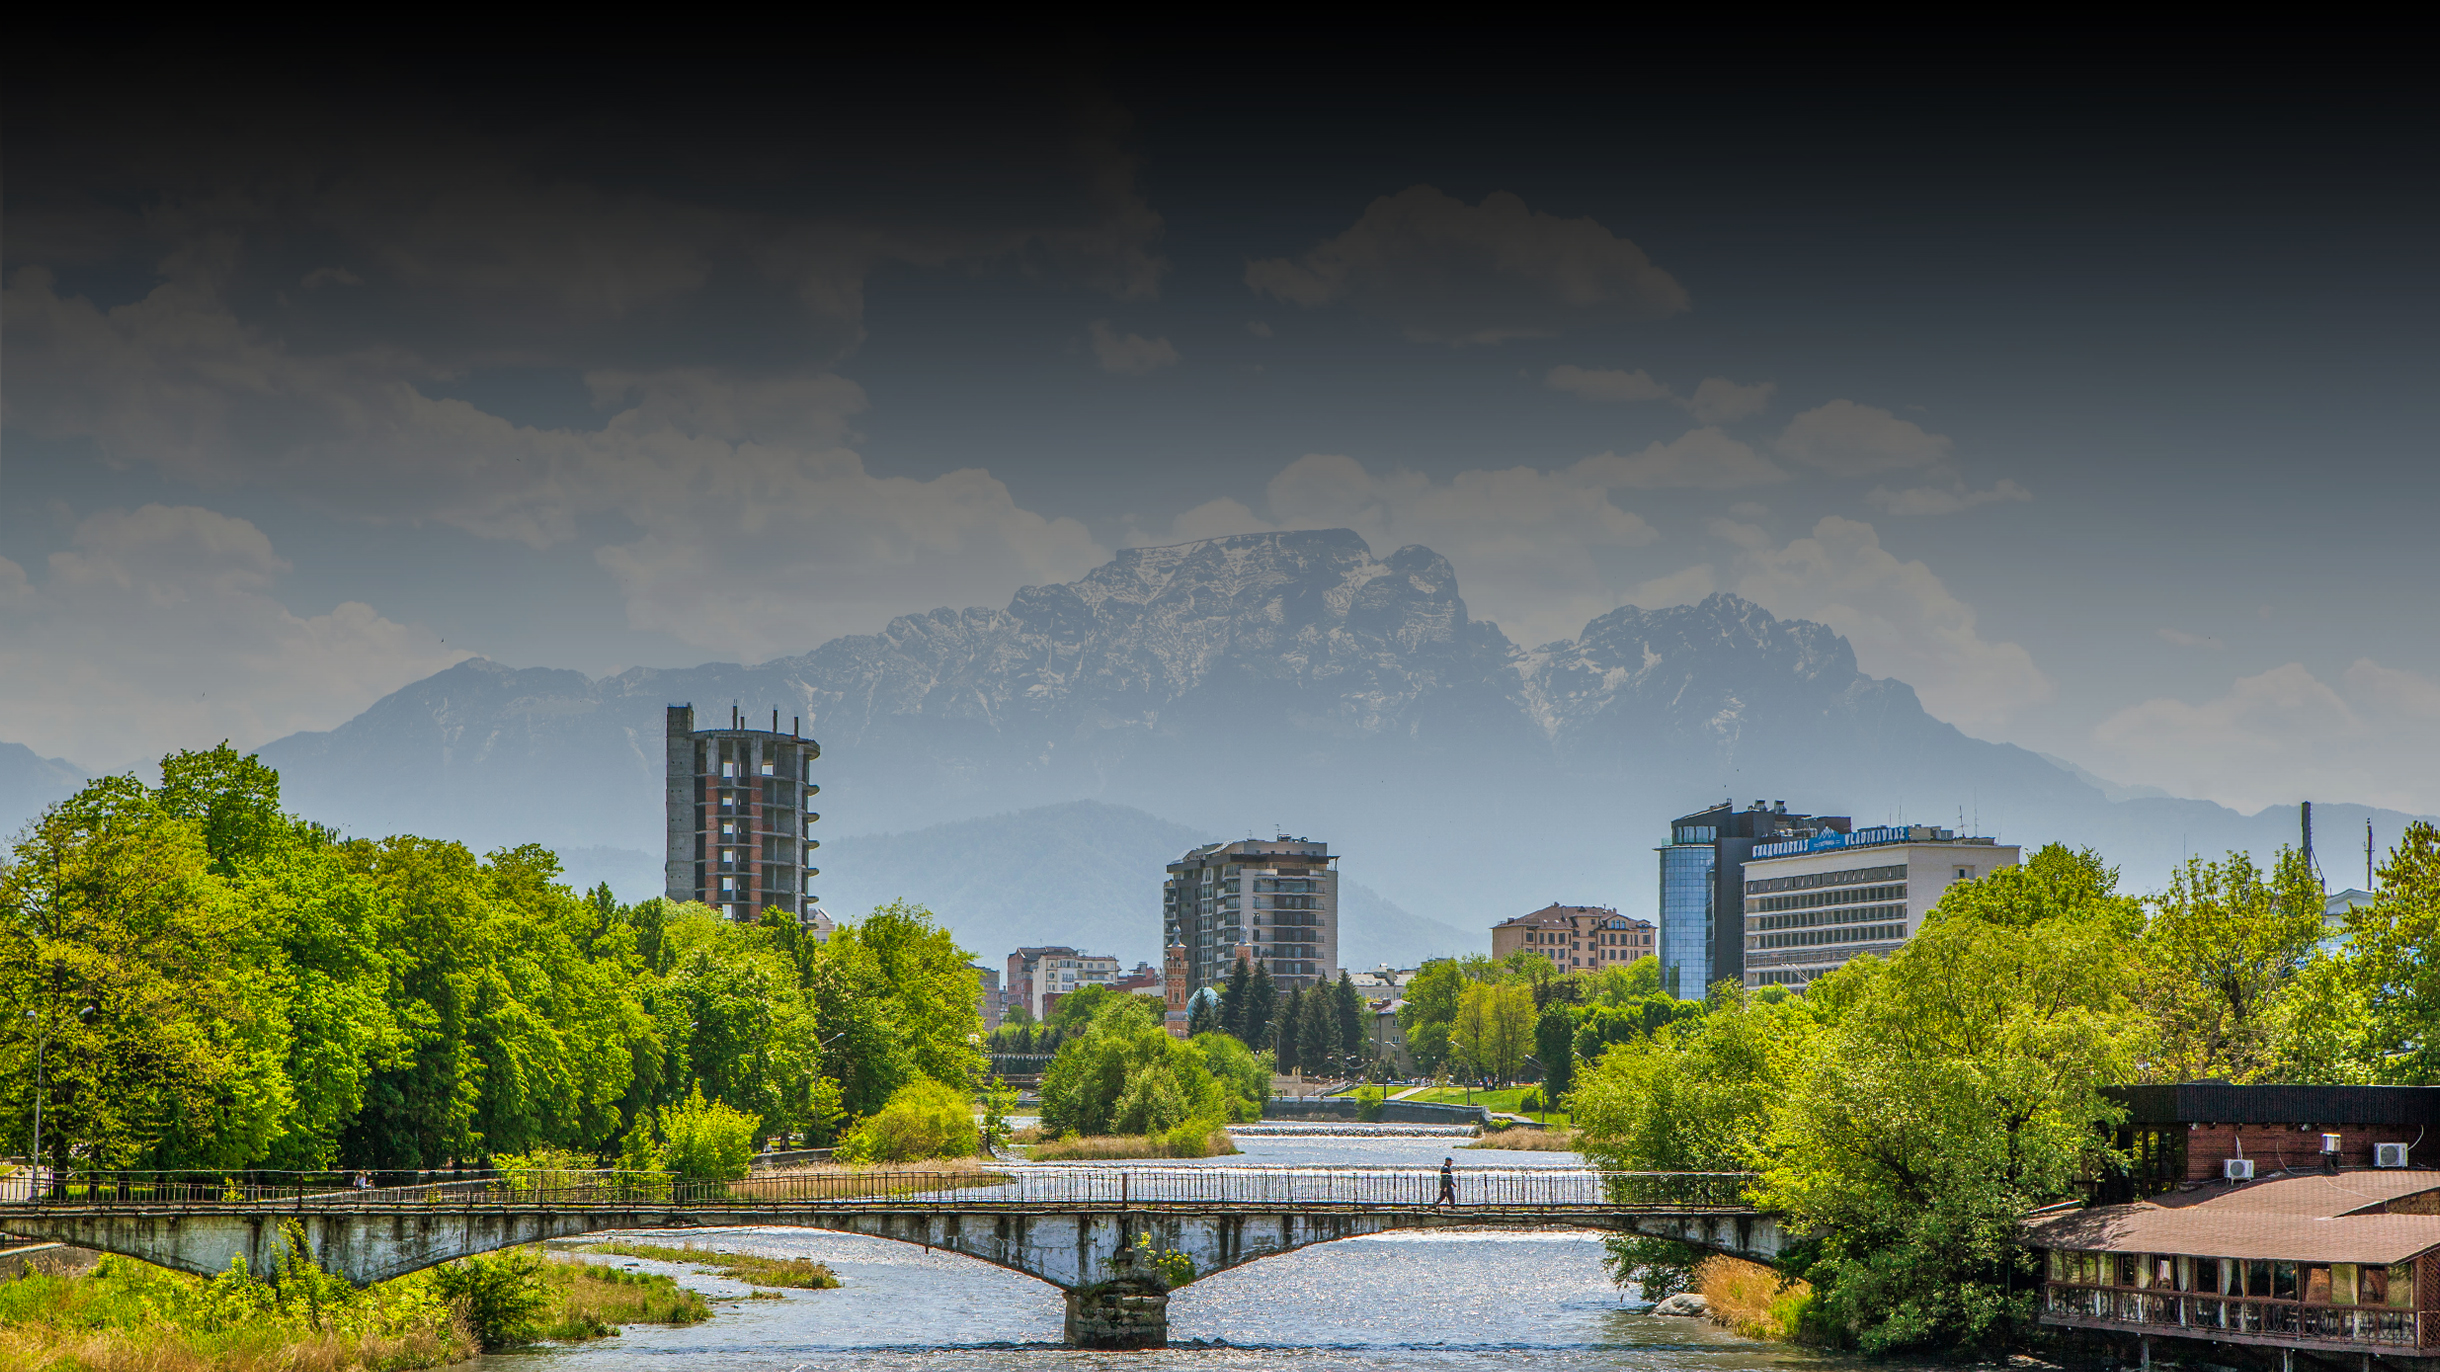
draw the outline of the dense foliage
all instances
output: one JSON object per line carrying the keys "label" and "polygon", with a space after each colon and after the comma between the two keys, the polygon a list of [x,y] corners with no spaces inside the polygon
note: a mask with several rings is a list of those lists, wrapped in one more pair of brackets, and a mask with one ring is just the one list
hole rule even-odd
{"label": "dense foliage", "polygon": [[836,1155],[839,1161],[853,1163],[902,1162],[933,1158],[972,1157],[978,1152],[980,1137],[971,1102],[966,1093],[929,1078],[913,1081],[893,1095],[881,1110],[860,1121],[843,1140]]}
{"label": "dense foliage", "polygon": [[1082,1034],[1062,1046],[1042,1084],[1042,1123],[1055,1133],[1075,1135],[1152,1135],[1192,1128],[1208,1131],[1228,1122],[1259,1117],[1261,1102],[1269,1096],[1268,1068],[1243,1043],[1230,1036],[1210,1032],[1187,1041],[1173,1038],[1143,998],[1112,995],[1101,1003],[1101,1011]]}
{"label": "dense foliage", "polygon": [[[2416,824],[2392,853],[2377,900],[2328,927],[2321,885],[2295,853],[2284,853],[2266,876],[2242,856],[2185,865],[2164,894],[2146,901],[2117,893],[2118,874],[2091,855],[2047,846],[2018,867],[1950,887],[1917,936],[1886,959],[1860,956],[1797,995],[1722,984],[1692,1017],[1667,1019],[1609,1047],[1584,1071],[1571,1099],[1587,1152],[1612,1167],[1757,1171],[1761,1199],[1807,1239],[1787,1260],[1788,1274],[1811,1282],[1806,1334],[1875,1351],[1995,1345],[2028,1326],[2034,1275],[2016,1234],[2026,1211],[2077,1194],[2079,1181],[2123,1164],[2110,1142],[2123,1113],[2101,1094],[2111,1084],[2213,1075],[2244,1081],[2434,1083],[2440,1072],[2429,1047],[2440,1024],[2440,987],[2428,952],[2440,943],[2440,832]],[[1613,1271],[1656,1292],[1684,1282],[1687,1253],[1663,1242],[1613,1243]]]}
{"label": "dense foliage", "polygon": [[918,1079],[970,1093],[982,1068],[977,980],[952,938],[918,907],[889,905],[820,944],[785,917],[742,926],[698,905],[618,903],[605,888],[580,898],[561,884],[554,855],[531,845],[478,857],[460,844],[407,836],[353,840],[280,811],[277,774],[225,747],[165,758],[158,788],[126,776],[97,779],[38,819],[0,862],[0,1149],[29,1147],[37,1044],[45,1046],[45,1153],[61,1168],[431,1167],[557,1148],[609,1160],[642,1125],[654,1149],[667,1145],[666,1112],[695,1096],[749,1119],[747,1139],[790,1131],[823,1143]]}

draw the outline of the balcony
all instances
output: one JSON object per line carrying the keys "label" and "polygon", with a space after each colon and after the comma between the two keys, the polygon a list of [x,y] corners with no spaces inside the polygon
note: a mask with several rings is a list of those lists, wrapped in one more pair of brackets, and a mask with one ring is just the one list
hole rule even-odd
{"label": "balcony", "polygon": [[2202,1338],[2228,1342],[2360,1352],[2384,1349],[2421,1349],[2424,1312],[2384,1306],[2349,1306],[2248,1296],[2236,1297],[2046,1282],[2040,1323],[2141,1334]]}

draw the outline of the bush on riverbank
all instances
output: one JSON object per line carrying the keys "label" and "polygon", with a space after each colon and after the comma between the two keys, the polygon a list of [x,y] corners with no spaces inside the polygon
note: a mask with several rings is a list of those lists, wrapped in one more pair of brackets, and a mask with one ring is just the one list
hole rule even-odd
{"label": "bush on riverbank", "polygon": [[536,1324],[539,1337],[549,1342],[570,1343],[617,1335],[624,1324],[692,1325],[709,1318],[712,1310],[702,1294],[680,1286],[666,1275],[633,1273],[597,1264],[561,1261],[544,1264],[544,1278],[552,1301]]}
{"label": "bush on riverbank", "polygon": [[0,1285],[0,1366],[51,1369],[171,1368],[215,1372],[340,1372],[344,1369],[402,1369],[427,1367],[464,1359],[477,1349],[473,1334],[422,1274],[358,1291],[293,1269],[260,1281],[242,1266],[209,1281],[116,1256],[106,1256],[84,1276],[30,1274]]}
{"label": "bush on riverbank", "polygon": [[1712,1256],[1695,1266],[1693,1287],[1704,1296],[1712,1321],[1746,1337],[1774,1341],[1806,1342],[1804,1326],[1815,1297],[1811,1285],[1799,1279],[1787,1279],[1767,1266],[1724,1256]]}
{"label": "bush on riverbank", "polygon": [[1163,1133],[1151,1135],[1091,1135],[1066,1137],[1031,1145],[1031,1157],[1037,1161],[1115,1161],[1141,1159],[1201,1158],[1234,1155],[1240,1151],[1224,1126],[1203,1122],[1191,1121]]}
{"label": "bush on riverbank", "polygon": [[[33,1273],[0,1284],[0,1367],[68,1372],[398,1372],[462,1361],[480,1350],[535,1339],[572,1342],[612,1335],[629,1323],[692,1324],[710,1315],[703,1297],[661,1276],[641,1277],[580,1264],[537,1262],[529,1253],[482,1260],[471,1277],[438,1268],[358,1290],[314,1267],[299,1247],[265,1280],[240,1265],[210,1281],[112,1255],[81,1276]],[[484,1338],[477,1319],[489,1324],[497,1344]],[[469,1289],[453,1300],[452,1283]]]}
{"label": "bush on riverbank", "polygon": [[1469,1149],[1566,1152],[1579,1151],[1579,1133],[1569,1128],[1536,1129],[1513,1127],[1508,1129],[1485,1133],[1479,1139],[1459,1146]]}
{"label": "bush on riverbank", "polygon": [[903,1162],[936,1158],[972,1158],[978,1151],[980,1138],[971,1103],[964,1093],[933,1080],[921,1079],[897,1090],[879,1111],[858,1123],[845,1137],[834,1156],[844,1163]]}
{"label": "bush on riverbank", "polygon": [[[721,1252],[692,1245],[671,1246],[619,1241],[586,1246],[583,1251],[675,1263],[687,1263],[714,1269],[726,1277],[759,1287],[799,1289],[836,1289],[842,1282],[827,1265],[803,1258],[775,1258],[758,1255]],[[614,1271],[589,1265],[592,1271]]]}

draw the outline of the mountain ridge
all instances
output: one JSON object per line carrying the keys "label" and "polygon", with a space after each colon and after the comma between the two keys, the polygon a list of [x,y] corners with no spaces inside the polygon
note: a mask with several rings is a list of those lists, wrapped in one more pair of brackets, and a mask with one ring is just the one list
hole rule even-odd
{"label": "mountain ridge", "polygon": [[[1468,612],[1447,559],[1418,545],[1378,557],[1350,530],[1238,536],[1123,552],[1071,583],[1019,588],[1004,608],[933,609],[762,664],[630,669],[607,677],[473,659],[397,690],[332,731],[287,736],[260,751],[282,773],[291,807],[356,833],[419,832],[489,847],[532,840],[576,852],[657,852],[663,705],[693,702],[708,716],[736,701],[754,718],[774,709],[820,740],[828,845],[1085,801],[1130,809],[1208,838],[1256,830],[1313,834],[1347,855],[1341,868],[1413,919],[1474,931],[1561,893],[1650,917],[1667,819],[1719,802],[1770,799],[1818,813],[1978,827],[2007,841],[2090,844],[2126,869],[2136,888],[2158,887],[2181,853],[2262,845],[2277,828],[2203,802],[2109,796],[2083,778],[2026,749],[1974,739],[1926,713],[1909,685],[1863,674],[1843,637],[1727,594],[1649,611],[1627,605],[1592,619],[1578,636],[1525,649]],[[2323,806],[2332,823],[2363,823],[2364,807]],[[1074,942],[1048,926],[1027,941]],[[1129,918],[1158,920],[1149,898]]]}

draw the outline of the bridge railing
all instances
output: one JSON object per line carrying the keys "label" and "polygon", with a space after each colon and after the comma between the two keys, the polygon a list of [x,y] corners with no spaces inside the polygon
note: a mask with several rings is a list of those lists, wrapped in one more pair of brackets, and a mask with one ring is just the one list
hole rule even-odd
{"label": "bridge railing", "polygon": [[[1057,1209],[1145,1206],[1213,1206],[1228,1209],[1430,1207],[1443,1203],[1443,1175],[1433,1168],[1256,1166],[1092,1166],[1019,1164],[986,1170],[848,1169],[761,1173],[737,1181],[692,1181],[652,1172],[554,1171],[499,1178],[418,1180],[406,1185],[366,1186],[371,1174],[94,1172],[66,1180],[42,1199],[0,1193],[0,1210],[24,1207],[331,1211],[338,1210],[648,1208],[652,1209],[883,1208],[982,1206]],[[1749,1209],[1750,1173],[1610,1172],[1586,1168],[1457,1168],[1449,1178],[1454,1204],[1460,1208],[1704,1211]]]}

